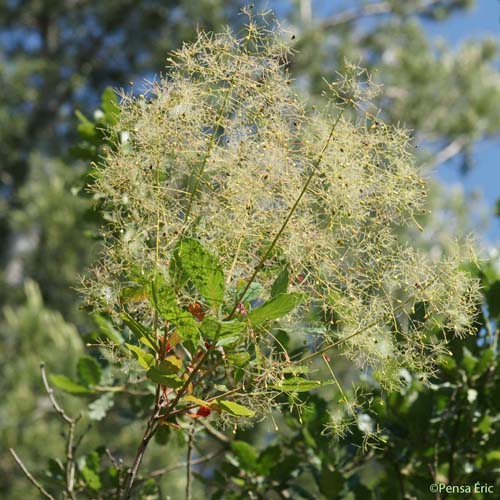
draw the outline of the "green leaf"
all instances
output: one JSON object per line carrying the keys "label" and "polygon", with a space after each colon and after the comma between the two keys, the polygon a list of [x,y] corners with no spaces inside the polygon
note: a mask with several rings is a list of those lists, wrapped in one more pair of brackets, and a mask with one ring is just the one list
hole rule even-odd
{"label": "green leaf", "polygon": [[161,425],[158,429],[155,434],[155,442],[160,445],[166,445],[168,442],[170,436],[171,430],[167,425]]}
{"label": "green leaf", "polygon": [[282,453],[282,448],[278,445],[273,445],[275,446],[270,446],[263,450],[260,455],[258,460],[259,466],[259,472],[263,475],[267,476],[270,472],[273,467],[278,463]]}
{"label": "green leaf", "polygon": [[108,410],[113,406],[114,402],[114,397],[113,393],[106,393],[88,405],[88,414],[90,419],[95,421],[99,421],[103,419],[106,415]]}
{"label": "green leaf", "polygon": [[73,394],[92,394],[94,391],[83,385],[77,383],[73,381],[64,375],[59,375],[55,374],[49,376],[51,383],[58,388],[68,393]]}
{"label": "green leaf", "polygon": [[487,288],[485,293],[490,316],[494,318],[500,316],[500,280],[497,280]]}
{"label": "green leaf", "polygon": [[155,351],[157,350],[157,344],[154,344],[149,340],[145,337],[141,337],[143,338],[140,338],[140,342],[147,347],[152,350]]}
{"label": "green leaf", "polygon": [[64,480],[65,469],[64,468],[58,460],[50,459],[48,461],[48,467],[49,477],[50,477],[55,480],[58,481]]}
{"label": "green leaf", "polygon": [[321,493],[327,498],[338,498],[339,495],[345,484],[345,479],[341,473],[337,470],[333,470],[327,465],[323,463],[321,474],[318,479],[318,485]]}
{"label": "green leaf", "polygon": [[101,481],[97,473],[89,468],[85,467],[80,471],[83,478],[85,482],[89,488],[96,491],[101,489],[102,486]]}
{"label": "green leaf", "polygon": [[91,143],[96,137],[96,128],[94,124],[89,120],[79,110],[75,110],[75,114],[80,123],[77,127],[78,132],[82,138],[90,141]]}
{"label": "green leaf", "polygon": [[173,310],[177,308],[176,297],[175,291],[167,284],[164,278],[161,274],[156,274],[148,288],[148,295],[152,305],[165,319],[169,319],[167,317]]}
{"label": "green leaf", "polygon": [[195,345],[197,345],[200,335],[200,331],[198,322],[193,317],[190,313],[179,308],[175,308],[165,319],[169,320],[175,326],[180,337],[183,342],[189,340]]}
{"label": "green leaf", "polygon": [[478,359],[465,347],[463,347],[463,358],[462,363],[468,375],[471,376],[473,375],[477,364],[478,364]]}
{"label": "green leaf", "polygon": [[255,412],[239,404],[232,401],[224,400],[216,400],[220,408],[234,416],[240,416],[253,417],[255,414]]}
{"label": "green leaf", "polygon": [[161,361],[157,367],[150,368],[147,373],[147,377],[155,383],[158,384],[164,385],[171,388],[178,388],[184,385],[182,381],[176,374],[183,364],[180,359],[174,356],[170,356],[166,359]]}
{"label": "green leaf", "polygon": [[493,349],[487,348],[482,352],[475,370],[478,375],[482,375],[494,362],[495,357],[495,353]]}
{"label": "green leaf", "polygon": [[288,287],[289,283],[289,272],[287,267],[284,267],[280,272],[277,277],[272,286],[271,291],[271,297],[276,297],[287,292]]}
{"label": "green leaf", "polygon": [[332,382],[324,382],[316,381],[305,379],[301,377],[295,377],[288,379],[284,380],[281,385],[271,385],[270,388],[283,392],[307,392],[320,387],[326,384]]}
{"label": "green leaf", "polygon": [[116,124],[118,120],[120,109],[117,103],[117,96],[111,87],[107,87],[104,91],[101,98],[101,107],[104,114],[107,124],[112,125]]}
{"label": "green leaf", "polygon": [[283,373],[301,374],[305,374],[309,373],[310,369],[307,365],[302,365],[292,366],[294,365],[286,367],[283,369]]}
{"label": "green leaf", "polygon": [[488,452],[486,455],[486,460],[489,462],[499,462],[500,464],[500,450],[495,450]]}
{"label": "green leaf", "polygon": [[113,344],[118,345],[123,344],[124,340],[120,333],[116,330],[110,322],[106,320],[103,316],[99,314],[95,314],[94,319],[97,324],[100,333],[110,340]]}
{"label": "green leaf", "polygon": [[180,240],[174,252],[174,273],[176,277],[179,273],[179,269],[182,273],[189,278],[200,293],[210,305],[216,307],[222,303],[224,298],[224,277],[222,268],[217,257],[209,252],[196,240],[188,238]]}
{"label": "green leaf", "polygon": [[236,298],[241,302],[245,303],[250,302],[258,298],[263,288],[261,284],[257,282],[252,282],[249,288],[246,292],[244,296],[240,298],[241,293],[246,286],[246,281],[242,280],[238,287],[238,294]]}
{"label": "green leaf", "polygon": [[300,293],[291,293],[287,294],[282,294],[272,299],[249,313],[248,318],[254,325],[268,321],[275,320],[284,316],[291,311],[298,305],[305,300],[305,295]]}
{"label": "green leaf", "polygon": [[90,356],[84,356],[79,359],[77,366],[77,371],[80,381],[86,386],[93,386],[98,385],[101,379],[102,373],[101,367],[97,361],[97,360]]}
{"label": "green leaf", "polygon": [[171,388],[175,389],[179,388],[183,385],[182,381],[178,376],[174,374],[170,375],[163,374],[158,372],[156,368],[152,368],[148,371],[147,376],[150,380],[156,384],[159,384]]}
{"label": "green leaf", "polygon": [[239,353],[229,354],[226,359],[232,364],[239,367],[244,367],[249,362],[250,358],[250,354],[247,352],[243,352]]}
{"label": "green leaf", "polygon": [[147,339],[149,344],[153,346],[156,351],[160,350],[159,349],[158,344],[151,329],[143,325],[136,320],[131,315],[126,312],[121,312],[120,316],[126,325],[139,340],[143,338]]}
{"label": "green leaf", "polygon": [[190,340],[195,346],[198,342],[200,333],[198,322],[193,318],[192,314],[179,308],[176,303],[176,296],[175,292],[165,281],[162,275],[157,274],[151,283],[149,294],[153,307],[157,310],[164,320],[168,321],[174,325],[183,341]]}
{"label": "green leaf", "polygon": [[209,407],[212,403],[206,401],[191,395],[189,395],[182,398],[181,402],[193,403],[200,406]]}
{"label": "green leaf", "polygon": [[161,361],[160,362],[157,367],[153,367],[157,373],[159,373],[168,375],[173,374],[178,372],[182,366],[182,360],[176,357],[177,356],[172,355]]}
{"label": "green leaf", "polygon": [[205,316],[201,325],[201,333],[207,338],[211,340],[219,340],[226,337],[236,336],[246,330],[246,324],[237,320],[229,321],[221,321],[209,316]]}
{"label": "green leaf", "polygon": [[154,356],[146,352],[139,347],[131,344],[125,343],[126,347],[134,354],[140,366],[145,369],[149,369],[153,366],[155,361]]}
{"label": "green leaf", "polygon": [[489,433],[492,427],[493,422],[492,418],[488,415],[485,415],[480,422],[477,427],[478,430],[484,434]]}
{"label": "green leaf", "polygon": [[256,469],[257,465],[257,452],[253,446],[243,441],[236,440],[231,443],[231,449],[238,459],[240,466],[245,470],[252,471]]}

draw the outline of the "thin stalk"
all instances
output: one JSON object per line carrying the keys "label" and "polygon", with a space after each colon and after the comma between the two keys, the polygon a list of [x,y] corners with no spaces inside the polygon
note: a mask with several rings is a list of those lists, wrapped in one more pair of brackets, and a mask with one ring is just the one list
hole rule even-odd
{"label": "thin stalk", "polygon": [[122,495],[122,500],[128,500],[131,498],[133,486],[140,466],[145,453],[147,447],[151,439],[158,428],[158,424],[152,417],[148,422],[146,431],[143,436],[142,440],[139,446],[131,469],[128,474],[127,482]]}
{"label": "thin stalk", "polygon": [[186,500],[192,500],[192,455],[194,432],[194,424],[192,424],[188,434],[187,452],[186,461],[186,485],[185,496]]}
{"label": "thin stalk", "polygon": [[332,127],[329,135],[322,148],[300,193],[287,215],[278,232],[255,268],[243,291],[237,298],[231,312],[228,317],[229,321],[233,317],[242,299],[249,289],[258,274],[265,264],[271,253],[275,247],[277,242],[281,236],[295,212],[310,184],[314,176],[333,137],[336,128],[343,114],[344,109],[341,109],[339,114]]}
{"label": "thin stalk", "polygon": [[50,500],[57,500],[49,493],[48,493],[29,471],[20,458],[12,448],[9,448],[9,451],[13,457],[17,464],[21,469],[30,482],[35,486],[44,497]]}
{"label": "thin stalk", "polygon": [[45,369],[45,363],[42,362],[40,366],[41,374],[43,383],[52,405],[57,414],[59,415],[60,419],[68,425],[68,432],[66,442],[66,465],[65,469],[66,495],[72,500],[75,498],[74,491],[75,465],[75,461],[74,452],[75,448],[74,437],[75,427],[81,416],[74,418],[69,417],[64,410],[55,399],[54,392],[48,381]]}

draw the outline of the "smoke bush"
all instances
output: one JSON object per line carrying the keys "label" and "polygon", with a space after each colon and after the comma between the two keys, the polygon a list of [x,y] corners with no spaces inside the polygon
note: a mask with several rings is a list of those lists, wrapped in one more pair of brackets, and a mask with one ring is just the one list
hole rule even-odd
{"label": "smoke bush", "polygon": [[[242,35],[228,31],[214,36],[201,32],[195,42],[184,46],[170,57],[167,75],[149,84],[142,96],[123,95],[112,134],[117,146],[108,150],[96,172],[92,192],[104,202],[107,223],[102,233],[105,243],[101,260],[84,281],[83,292],[88,304],[111,315],[118,327],[125,324],[140,340],[130,348],[157,387],[168,387],[168,392],[158,390],[154,417],[168,423],[189,413],[193,407],[208,408],[227,420],[267,414],[279,396],[316,388],[325,382],[311,380],[307,372],[313,360],[335,347],[389,390],[399,387],[401,368],[419,372],[424,377],[432,375],[437,357],[445,351],[446,337],[470,334],[478,291],[477,284],[462,267],[462,262],[475,259],[469,242],[456,244],[456,252],[437,262],[400,237],[425,209],[426,183],[412,160],[410,137],[404,130],[384,124],[370,111],[369,99],[375,90],[364,73],[354,66],[346,77],[332,84],[324,105],[316,108],[296,93],[285,70],[292,54],[281,31],[263,28],[251,19]],[[294,332],[305,331],[312,351],[292,360],[276,338],[276,325]],[[165,369],[164,357],[170,360],[171,371]],[[226,390],[216,389],[222,380]]]}

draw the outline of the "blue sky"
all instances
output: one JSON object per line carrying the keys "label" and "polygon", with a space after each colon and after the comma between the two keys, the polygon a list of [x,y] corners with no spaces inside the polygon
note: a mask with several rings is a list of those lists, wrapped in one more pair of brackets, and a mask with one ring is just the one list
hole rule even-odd
{"label": "blue sky", "polygon": [[[453,185],[460,184],[466,192],[480,191],[491,213],[493,214],[497,200],[500,196],[500,136],[478,143],[474,152],[474,168],[465,176],[460,175],[456,166],[451,162],[440,167],[436,173],[441,180],[447,184]],[[500,44],[500,0],[477,0],[475,5],[471,10],[452,16],[443,22],[426,24],[427,31],[432,38],[440,37],[445,39],[451,47],[458,47],[464,40],[472,38],[476,39],[488,36],[495,37]],[[484,236],[488,242],[500,245],[500,218],[492,218],[489,229]]]}
{"label": "blue sky", "polygon": [[[480,193],[490,215],[489,227],[480,236],[485,243],[500,247],[500,217],[494,216],[497,201],[500,197],[500,136],[481,141],[475,146],[473,153],[474,168],[467,175],[461,175],[456,162],[451,161],[441,166],[435,171],[435,175],[451,189],[459,187],[470,197],[472,210],[477,208],[478,198],[475,194]],[[451,48],[456,48],[467,39],[479,39],[487,37],[493,37],[497,39],[500,48],[500,0],[476,0],[474,6],[466,11],[462,10],[443,21],[434,22],[430,21],[426,22],[424,26],[431,39],[444,39]],[[353,6],[350,0],[312,0],[312,10],[314,16],[327,15]],[[285,6],[279,0],[273,5],[280,14],[280,7]],[[500,70],[500,56],[497,65]]]}
{"label": "blue sky", "polygon": [[[480,142],[473,151],[474,168],[465,176],[460,173],[456,162],[451,161],[441,166],[436,170],[435,175],[445,184],[451,188],[459,186],[475,201],[470,203],[477,204],[477,197],[472,194],[481,193],[485,204],[491,216],[489,226],[485,232],[479,236],[487,243],[500,247],[500,218],[494,216],[496,203],[500,196],[500,136]],[[500,47],[500,0],[476,0],[475,5],[469,10],[462,10],[443,21],[435,22],[427,21],[424,25],[431,39],[444,39],[451,48],[458,48],[461,43],[468,39],[478,39],[486,37],[493,37],[497,39]],[[317,16],[322,14],[326,15],[352,6],[352,2],[345,0],[312,0],[313,15]],[[276,9],[279,11],[279,1]]]}

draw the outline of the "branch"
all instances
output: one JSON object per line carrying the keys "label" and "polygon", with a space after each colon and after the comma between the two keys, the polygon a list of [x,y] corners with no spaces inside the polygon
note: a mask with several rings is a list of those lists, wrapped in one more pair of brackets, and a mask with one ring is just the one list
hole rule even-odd
{"label": "branch", "polygon": [[[339,13],[320,23],[319,28],[322,29],[327,29],[331,28],[367,17],[374,16],[378,16],[392,13],[394,10],[392,2],[383,1],[366,4],[356,8],[348,9]],[[415,14],[422,14],[443,2],[440,0],[429,0],[416,8]]]}
{"label": "branch", "polygon": [[62,421],[66,423],[69,426],[66,444],[66,492],[70,499],[74,500],[75,498],[73,490],[74,489],[75,467],[74,453],[75,449],[74,438],[76,424],[80,419],[82,415],[81,414],[76,418],[69,417],[58,403],[55,398],[53,389],[49,385],[45,369],[45,364],[43,361],[40,366],[41,374],[44,386],[54,409]]}
{"label": "branch", "polygon": [[143,437],[136,454],[133,465],[128,474],[128,478],[121,498],[124,500],[129,500],[131,497],[133,487],[137,474],[149,442],[154,435],[158,427],[158,423],[152,418],[157,416],[155,414],[149,419],[146,430]]}
{"label": "branch", "polygon": [[451,159],[461,153],[466,144],[466,140],[463,138],[457,138],[451,142],[442,149],[436,153],[434,157],[429,161],[420,166],[423,168],[426,169],[433,169]]}
{"label": "branch", "polygon": [[45,498],[52,500],[56,500],[52,495],[48,493],[29,471],[24,464],[20,458],[12,448],[9,448],[9,451],[18,465],[29,480],[40,492]]}
{"label": "branch", "polygon": [[54,390],[50,386],[47,379],[45,368],[45,364],[43,361],[40,366],[41,374],[44,386],[49,397],[52,405],[55,410],[63,421],[68,424],[74,423],[78,419],[73,419],[69,417],[58,403],[54,395]]}
{"label": "branch", "polygon": [[187,451],[186,458],[186,492],[185,496],[186,500],[192,500],[192,454],[194,434],[194,423],[192,423],[188,435]]}
{"label": "branch", "polygon": [[369,4],[343,11],[320,23],[320,29],[327,29],[356,20],[360,19],[364,17],[375,16],[390,13],[392,10],[392,6],[389,2],[383,1],[381,2]]}

